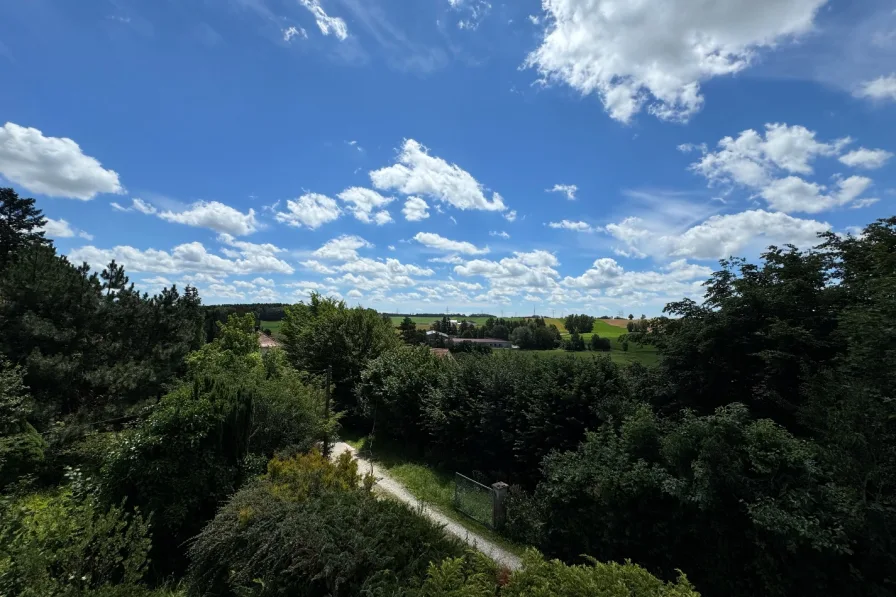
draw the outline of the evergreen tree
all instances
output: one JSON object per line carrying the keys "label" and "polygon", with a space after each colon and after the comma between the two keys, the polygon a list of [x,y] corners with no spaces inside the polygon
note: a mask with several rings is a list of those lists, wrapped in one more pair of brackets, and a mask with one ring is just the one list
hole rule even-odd
{"label": "evergreen tree", "polygon": [[44,237],[44,232],[42,228],[46,223],[41,210],[37,209],[33,198],[22,198],[11,188],[0,188],[0,272],[4,269],[14,253],[23,247],[30,244],[47,245],[51,242]]}

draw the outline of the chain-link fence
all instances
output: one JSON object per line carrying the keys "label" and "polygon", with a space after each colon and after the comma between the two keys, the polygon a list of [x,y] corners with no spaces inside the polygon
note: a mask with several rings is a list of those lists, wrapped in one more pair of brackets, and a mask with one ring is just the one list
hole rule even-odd
{"label": "chain-link fence", "polygon": [[456,472],[455,479],[454,508],[465,515],[490,528],[494,528],[494,522],[493,518],[495,494],[491,488],[475,481]]}

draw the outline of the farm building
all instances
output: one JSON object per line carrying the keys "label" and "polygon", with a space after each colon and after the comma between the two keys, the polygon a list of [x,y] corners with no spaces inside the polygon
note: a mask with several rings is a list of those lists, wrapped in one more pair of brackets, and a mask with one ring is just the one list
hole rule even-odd
{"label": "farm building", "polygon": [[463,343],[467,342],[480,345],[485,345],[495,349],[510,349],[514,347],[509,340],[505,340],[493,338],[474,339],[466,338],[453,338],[452,343]]}

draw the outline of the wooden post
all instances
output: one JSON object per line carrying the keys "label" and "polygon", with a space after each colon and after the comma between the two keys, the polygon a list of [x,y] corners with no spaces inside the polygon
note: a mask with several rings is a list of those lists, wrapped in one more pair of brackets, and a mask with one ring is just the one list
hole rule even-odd
{"label": "wooden post", "polygon": [[503,529],[506,519],[506,504],[505,504],[509,486],[506,483],[500,482],[492,484],[493,496],[493,528],[497,530]]}

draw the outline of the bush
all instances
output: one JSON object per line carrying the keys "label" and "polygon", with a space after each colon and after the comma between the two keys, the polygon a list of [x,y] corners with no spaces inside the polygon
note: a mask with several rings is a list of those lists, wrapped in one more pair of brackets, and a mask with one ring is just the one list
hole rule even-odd
{"label": "bush", "polygon": [[596,334],[593,334],[590,340],[590,349],[593,351],[600,351],[607,352],[611,350],[611,340],[608,338],[604,338],[600,337]]}
{"label": "bush", "polygon": [[592,560],[586,565],[569,566],[557,560],[547,561],[536,550],[528,550],[523,559],[523,568],[510,574],[498,568],[479,554],[469,554],[463,558],[451,558],[430,566],[427,578],[419,590],[407,592],[409,596],[420,597],[558,597],[700,597],[682,573],[674,582],[665,583],[641,567],[631,563],[602,563]]}
{"label": "bush", "polygon": [[0,357],[0,490],[16,481],[22,475],[37,472],[38,465],[44,460],[45,443],[38,432],[28,423],[27,418],[30,413],[30,400],[23,382],[23,371],[18,367],[12,367],[6,359]]}
{"label": "bush", "polygon": [[138,512],[130,514],[120,507],[103,508],[91,497],[75,498],[68,489],[59,492],[0,499],[0,594],[32,597],[140,595],[146,591],[139,583],[146,569],[150,541],[147,523]]}
{"label": "bush", "polygon": [[441,529],[402,504],[389,500],[380,501],[369,491],[359,488],[356,465],[348,456],[334,465],[316,453],[285,461],[276,460],[271,463],[267,477],[244,488],[234,495],[196,539],[190,549],[191,564],[188,581],[191,594],[202,596],[253,596],[294,595],[300,597],[335,595],[400,594],[400,587],[421,582],[429,563],[461,554],[457,543],[444,537]]}

